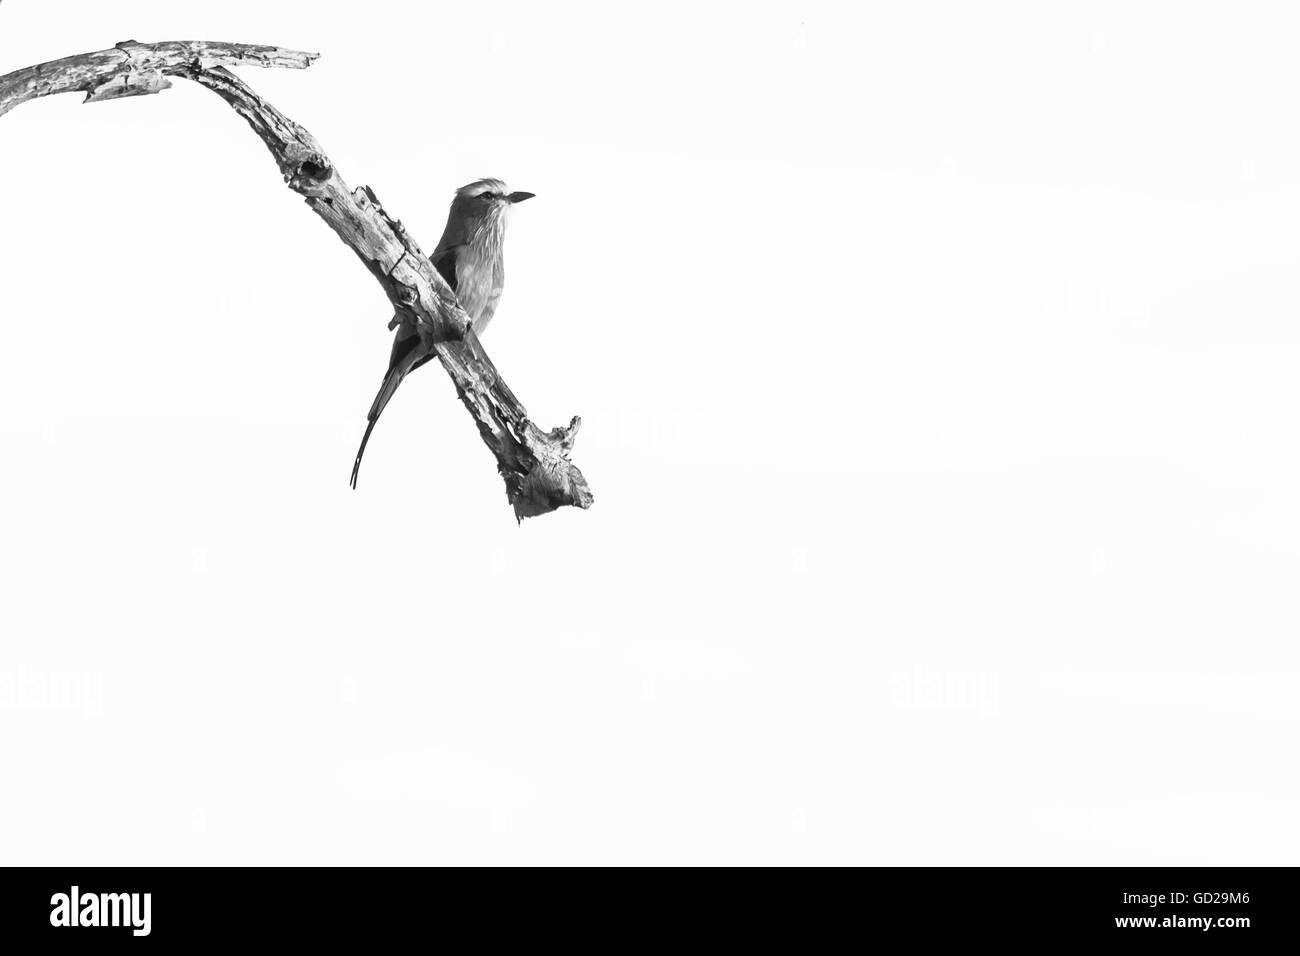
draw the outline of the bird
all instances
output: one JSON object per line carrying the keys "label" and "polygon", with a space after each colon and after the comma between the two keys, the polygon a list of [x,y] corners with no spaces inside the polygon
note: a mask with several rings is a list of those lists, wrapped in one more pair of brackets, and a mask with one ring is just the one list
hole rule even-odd
{"label": "bird", "polygon": [[[480,337],[493,319],[504,285],[503,243],[505,227],[514,205],[534,197],[534,193],[509,190],[505,183],[496,178],[483,178],[456,190],[442,237],[429,259],[451,288],[470,320],[470,329]],[[430,345],[423,344],[415,322],[403,321],[398,326],[384,380],[368,414],[368,421],[352,470],[350,485],[355,490],[362,458],[375,424],[398,387],[407,375],[436,356]]]}

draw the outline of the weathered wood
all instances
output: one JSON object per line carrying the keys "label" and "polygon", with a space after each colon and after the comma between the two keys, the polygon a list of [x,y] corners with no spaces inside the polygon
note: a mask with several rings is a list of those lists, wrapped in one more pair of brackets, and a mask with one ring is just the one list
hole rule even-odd
{"label": "weathered wood", "polygon": [[540,515],[567,505],[588,508],[594,500],[584,478],[568,458],[581,421],[575,416],[567,427],[544,432],[533,424],[484,351],[454,294],[400,222],[390,217],[369,187],[349,188],[313,136],[247,87],[226,67],[248,65],[302,69],[311,65],[318,55],[266,46],[206,42],[126,43],[111,49],[62,59],[0,76],[0,116],[26,100],[58,93],[84,91],[88,102],[159,92],[171,86],[168,76],[186,78],[212,90],[234,108],[268,147],[286,181],[360,258],[385,290],[399,319],[413,320],[432,345],[495,458],[517,518]]}

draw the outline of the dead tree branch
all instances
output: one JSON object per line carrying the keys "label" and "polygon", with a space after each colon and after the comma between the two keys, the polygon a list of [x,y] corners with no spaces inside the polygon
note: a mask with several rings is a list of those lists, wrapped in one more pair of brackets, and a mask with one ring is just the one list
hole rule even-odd
{"label": "dead tree branch", "polygon": [[368,186],[350,190],[314,137],[247,87],[227,67],[246,65],[298,69],[309,67],[318,55],[264,46],[210,42],[166,42],[147,45],[128,40],[112,49],[52,61],[0,76],[0,116],[27,100],[65,92],[86,92],[86,102],[157,93],[172,86],[168,77],[183,77],[210,89],[232,106],[269,148],[287,182],[364,262],[392,302],[397,320],[414,320],[435,351],[496,460],[517,518],[540,515],[568,505],[586,508],[594,501],[584,477],[568,458],[581,421],[575,416],[568,426],[544,432],[530,421],[523,406],[506,385],[468,325],[468,318],[448,286],[402,225],[389,215]]}

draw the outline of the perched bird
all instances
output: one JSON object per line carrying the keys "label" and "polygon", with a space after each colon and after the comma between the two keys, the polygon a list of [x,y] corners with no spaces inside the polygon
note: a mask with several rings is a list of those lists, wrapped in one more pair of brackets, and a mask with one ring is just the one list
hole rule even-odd
{"label": "perched bird", "polygon": [[[509,192],[501,180],[486,178],[460,188],[453,199],[443,236],[429,259],[451,288],[470,319],[473,332],[481,336],[493,317],[504,285],[503,245],[505,226],[513,205],[533,197],[530,192]],[[399,385],[408,374],[434,357],[434,352],[422,344],[416,326],[408,322],[398,326],[386,376],[368,414],[368,423],[355,460],[350,483],[355,490],[360,465],[369,437],[379,417]]]}

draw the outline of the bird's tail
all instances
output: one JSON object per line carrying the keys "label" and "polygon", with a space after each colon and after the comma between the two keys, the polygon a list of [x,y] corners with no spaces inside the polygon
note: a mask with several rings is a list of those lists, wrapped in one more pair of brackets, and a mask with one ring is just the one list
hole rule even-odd
{"label": "bird's tail", "polygon": [[351,488],[355,490],[357,484],[358,474],[365,448],[375,424],[376,419],[371,418],[368,423],[355,460],[351,475],[350,484]]}
{"label": "bird's tail", "polygon": [[368,414],[368,423],[357,453],[351,475],[350,484],[352,488],[356,488],[359,470],[368,441],[378,419],[404,377],[405,370],[400,367],[394,367],[389,370]]}

